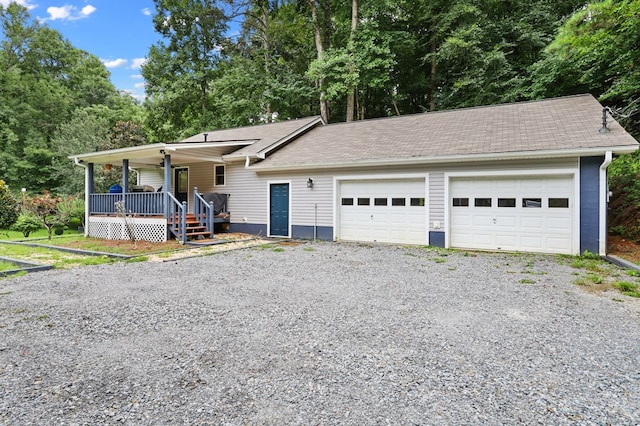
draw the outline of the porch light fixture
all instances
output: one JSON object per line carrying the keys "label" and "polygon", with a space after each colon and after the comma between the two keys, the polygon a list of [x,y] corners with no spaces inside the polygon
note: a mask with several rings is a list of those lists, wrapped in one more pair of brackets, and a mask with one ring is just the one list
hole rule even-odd
{"label": "porch light fixture", "polygon": [[312,178],[308,178],[307,183],[307,188],[313,188],[314,182]]}
{"label": "porch light fixture", "polygon": [[104,165],[104,170],[107,171],[111,170],[112,166],[112,164],[108,163]]}
{"label": "porch light fixture", "polygon": [[164,155],[165,154],[165,150],[164,149],[160,149],[160,151],[159,151],[161,155]]}

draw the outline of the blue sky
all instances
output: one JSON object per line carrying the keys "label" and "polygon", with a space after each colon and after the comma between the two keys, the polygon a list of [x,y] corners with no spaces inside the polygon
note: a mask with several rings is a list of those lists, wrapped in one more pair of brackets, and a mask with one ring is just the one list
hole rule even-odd
{"label": "blue sky", "polygon": [[[149,47],[161,38],[153,29],[152,16],[154,9],[153,0],[19,0],[16,2],[29,8],[31,16],[38,19],[59,32],[75,47],[86,51],[100,58],[111,73],[111,80],[117,89],[126,91],[139,100],[144,100],[144,81],[140,74],[140,66],[149,51]],[[0,5],[6,6],[11,0],[0,0]]]}

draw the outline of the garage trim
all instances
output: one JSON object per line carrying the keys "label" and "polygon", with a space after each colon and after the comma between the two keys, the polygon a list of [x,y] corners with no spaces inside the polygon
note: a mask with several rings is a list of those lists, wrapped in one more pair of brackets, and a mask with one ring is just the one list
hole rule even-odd
{"label": "garage trim", "polygon": [[475,172],[445,172],[445,204],[444,208],[445,216],[445,248],[451,248],[451,236],[450,221],[451,207],[449,202],[450,198],[450,183],[452,178],[469,178],[473,177],[492,178],[515,178],[519,176],[526,177],[539,177],[564,175],[565,176],[571,176],[573,180],[574,203],[573,220],[573,231],[572,250],[573,254],[580,254],[580,248],[580,172],[579,168],[566,168],[564,169],[549,169],[541,170],[531,169],[479,171]]}
{"label": "garage trim", "polygon": [[429,210],[430,206],[429,191],[429,173],[408,173],[390,174],[366,175],[348,175],[334,176],[333,181],[333,240],[337,241],[340,234],[340,186],[343,181],[361,181],[415,179],[423,179],[425,184],[425,191],[424,195],[425,201],[424,211],[425,217],[425,240],[427,245],[430,245],[429,236]]}

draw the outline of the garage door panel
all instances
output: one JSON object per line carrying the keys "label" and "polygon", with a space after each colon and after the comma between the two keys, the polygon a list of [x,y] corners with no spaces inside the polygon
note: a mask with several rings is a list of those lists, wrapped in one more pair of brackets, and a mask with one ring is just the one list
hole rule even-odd
{"label": "garage door panel", "polygon": [[483,228],[492,228],[493,226],[493,221],[492,217],[483,215],[482,216],[478,215],[479,216],[473,216],[472,219],[472,226],[476,228],[482,229]]}
{"label": "garage door panel", "polygon": [[518,248],[518,238],[513,235],[508,235],[496,234],[496,246],[501,249],[508,250],[512,250]]}
{"label": "garage door panel", "polygon": [[[449,236],[449,243],[451,247],[560,253],[572,254],[574,239],[574,190],[573,175],[557,176],[506,177],[492,178],[452,178],[449,183],[450,190],[448,203],[450,207]],[[474,198],[491,198],[491,207],[475,207]],[[469,206],[453,206],[454,199],[469,199]],[[550,204],[550,198],[556,199]]]}
{"label": "garage door panel", "polygon": [[547,222],[547,228],[550,230],[559,231],[570,232],[572,231],[571,227],[572,221],[570,217],[550,217]]}
{"label": "garage door panel", "polygon": [[543,217],[531,216],[525,216],[520,218],[520,229],[525,232],[530,230],[533,231],[542,231],[544,228],[544,222],[545,222]]}

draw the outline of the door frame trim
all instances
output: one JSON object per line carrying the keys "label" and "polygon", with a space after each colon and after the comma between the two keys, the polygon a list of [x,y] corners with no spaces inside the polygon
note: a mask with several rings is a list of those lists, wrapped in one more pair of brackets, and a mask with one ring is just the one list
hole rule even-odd
{"label": "door frame trim", "polygon": [[[292,232],[292,180],[268,180],[267,183],[267,235],[268,237],[291,238]],[[288,184],[288,227],[286,236],[278,235],[271,235],[271,186],[278,184]]]}
{"label": "door frame trim", "polygon": [[172,178],[173,194],[176,199],[177,189],[176,174],[179,170],[183,169],[187,170],[188,177],[187,184],[187,205],[188,209],[191,204],[189,200],[190,198],[191,187],[190,185],[191,175],[189,166],[176,166],[172,168],[173,172],[172,174]]}

